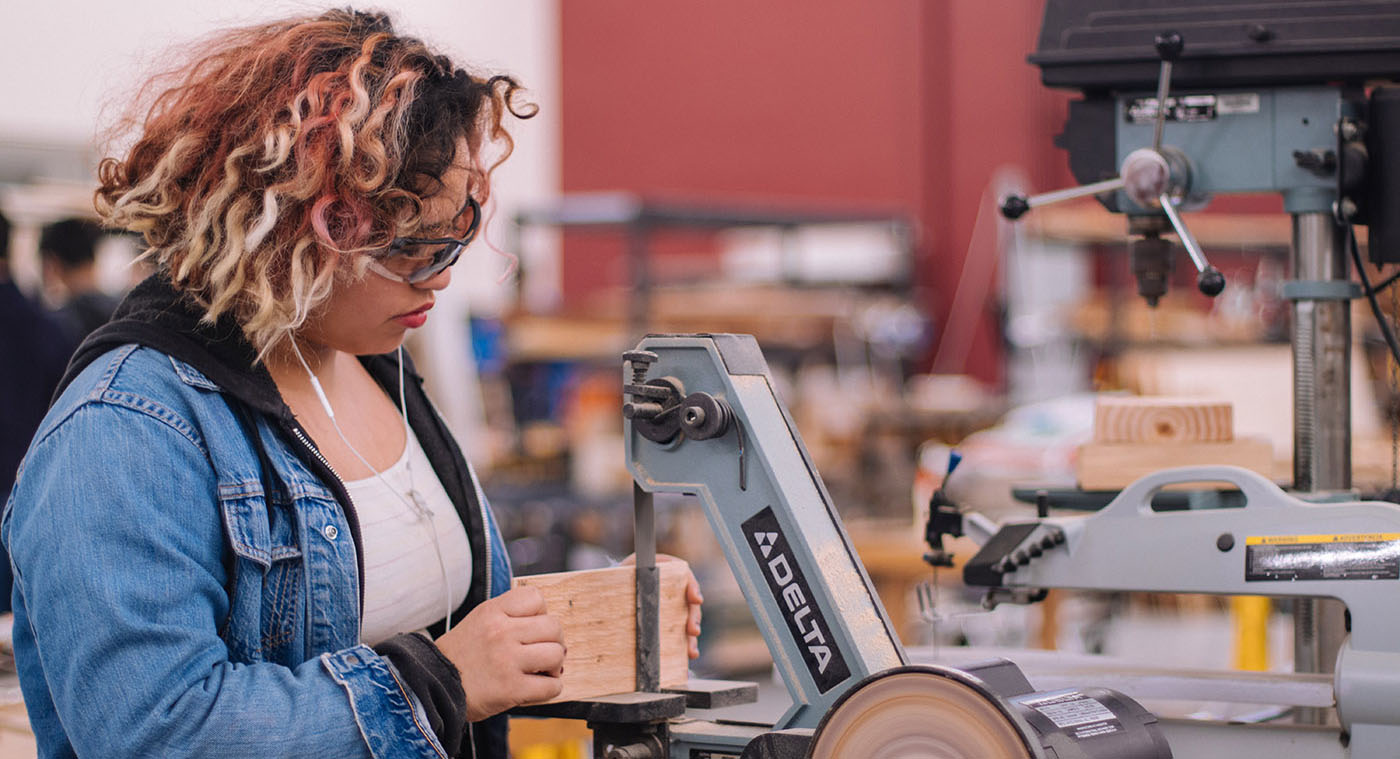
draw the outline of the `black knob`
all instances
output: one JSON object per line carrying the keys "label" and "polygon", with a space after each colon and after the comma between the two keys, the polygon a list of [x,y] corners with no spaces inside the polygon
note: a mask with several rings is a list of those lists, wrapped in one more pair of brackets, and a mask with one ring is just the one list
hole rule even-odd
{"label": "black knob", "polygon": [[1061,530],[1056,530],[1051,533],[1051,537],[1056,545],[1062,544],[1066,542],[1066,536]]}
{"label": "black knob", "polygon": [[1223,533],[1216,539],[1216,546],[1219,551],[1224,552],[1228,552],[1233,549],[1235,543],[1235,539],[1233,535],[1229,533]]}
{"label": "black knob", "polygon": [[1024,197],[1017,195],[1012,195],[1005,198],[1000,206],[1000,211],[1004,217],[1010,220],[1016,220],[1030,210],[1030,206]]}
{"label": "black knob", "polygon": [[1249,27],[1247,34],[1250,40],[1260,43],[1268,42],[1274,39],[1275,33],[1270,29],[1262,24],[1256,23]]}
{"label": "black knob", "polygon": [[1043,553],[1042,547],[1038,544],[1032,544],[1028,547],[1027,551],[1031,557],[1040,557]]}
{"label": "black knob", "polygon": [[1047,534],[1041,540],[1040,544],[1043,549],[1049,549],[1053,547],[1057,544],[1054,534]]}
{"label": "black knob", "polygon": [[1165,31],[1155,36],[1154,45],[1160,58],[1165,61],[1175,61],[1180,55],[1184,48],[1184,39],[1177,31]]}
{"label": "black knob", "polygon": [[1022,566],[1029,564],[1031,556],[1024,550],[1017,550],[1011,555],[1017,565]]}
{"label": "black knob", "polygon": [[1210,297],[1214,297],[1220,294],[1223,290],[1226,284],[1224,276],[1218,269],[1213,266],[1209,266],[1198,274],[1197,285],[1200,292]]}

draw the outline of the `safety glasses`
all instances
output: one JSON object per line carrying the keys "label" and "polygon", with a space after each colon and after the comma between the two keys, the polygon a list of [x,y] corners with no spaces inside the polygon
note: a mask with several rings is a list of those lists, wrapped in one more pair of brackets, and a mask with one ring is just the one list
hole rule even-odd
{"label": "safety glasses", "polygon": [[473,241],[479,229],[482,215],[481,208],[476,199],[468,195],[467,202],[457,218],[470,211],[471,217],[468,227],[460,238],[448,237],[430,238],[410,237],[395,238],[390,245],[381,252],[374,254],[366,267],[371,271],[388,279],[409,284],[418,284],[431,278],[456,263],[465,247]]}

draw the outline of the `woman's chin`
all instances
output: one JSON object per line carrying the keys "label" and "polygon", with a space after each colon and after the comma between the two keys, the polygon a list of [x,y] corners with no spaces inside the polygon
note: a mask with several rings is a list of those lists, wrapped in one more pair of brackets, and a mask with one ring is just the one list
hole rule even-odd
{"label": "woman's chin", "polygon": [[407,335],[407,330],[399,330],[397,335],[391,337],[387,336],[379,339],[367,340],[358,340],[341,348],[344,352],[359,356],[386,354],[396,351],[404,342]]}

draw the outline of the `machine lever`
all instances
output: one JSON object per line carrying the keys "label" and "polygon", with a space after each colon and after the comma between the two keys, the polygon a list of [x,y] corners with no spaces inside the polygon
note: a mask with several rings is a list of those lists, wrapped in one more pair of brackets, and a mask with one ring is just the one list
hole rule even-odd
{"label": "machine lever", "polygon": [[1167,99],[1170,89],[1170,82],[1174,60],[1179,57],[1184,47],[1184,41],[1181,35],[1173,30],[1156,35],[1154,45],[1162,62],[1160,70],[1156,95],[1157,109],[1154,127],[1152,150],[1160,152],[1165,118],[1167,111]]}
{"label": "machine lever", "polygon": [[1164,192],[1158,198],[1161,207],[1186,250],[1198,272],[1197,284],[1199,291],[1212,298],[1224,290],[1225,283],[1224,275],[1215,267],[1209,263],[1199,245],[1177,212],[1174,201],[1168,193]]}
{"label": "machine lever", "polygon": [[[1031,196],[1011,195],[1003,200],[999,208],[1004,217],[1015,221],[1032,208],[1073,199],[1115,191],[1125,187],[1124,171],[1119,171],[1121,176],[1085,185]],[[1181,53],[1184,48],[1184,40],[1178,32],[1168,31],[1157,35],[1154,41],[1155,48],[1162,60],[1157,89],[1157,107],[1151,152],[1162,155],[1162,136],[1167,109],[1166,104],[1169,93],[1173,62]],[[1160,161],[1163,165],[1165,171],[1165,161]]]}
{"label": "machine lever", "polygon": [[1009,195],[1000,204],[1001,215],[1010,220],[1016,220],[1032,208],[1093,195],[1115,191],[1124,188],[1124,180],[1121,176],[1077,187],[1064,189],[1031,196]]}

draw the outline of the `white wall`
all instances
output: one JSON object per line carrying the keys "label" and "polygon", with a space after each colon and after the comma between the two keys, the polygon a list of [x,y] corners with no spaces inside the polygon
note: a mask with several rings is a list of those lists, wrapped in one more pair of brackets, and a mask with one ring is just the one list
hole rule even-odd
{"label": "white wall", "polygon": [[[63,151],[90,151],[97,136],[107,128],[145,76],[172,63],[167,53],[172,44],[188,42],[221,28],[285,16],[313,13],[345,3],[312,3],[287,0],[7,0],[0,29],[0,93],[0,152],[23,145]],[[501,248],[509,242],[507,220],[522,206],[554,197],[559,187],[558,15],[555,0],[383,0],[358,8],[390,11],[401,30],[424,38],[469,68],[512,73],[526,86],[541,109],[537,118],[510,126],[517,145],[513,156],[494,176],[495,215],[485,238]],[[512,283],[498,283],[508,261],[479,243],[455,270],[453,287],[445,294],[423,334],[415,339],[418,354],[445,414],[461,433],[474,428],[474,375],[466,363],[464,319],[469,301],[478,311],[497,312],[511,299]],[[46,205],[23,201],[24,189],[9,187],[0,201],[25,216],[17,243],[27,242]],[[86,188],[79,188],[62,196],[85,198]],[[468,448],[475,448],[471,434],[463,434]]]}

